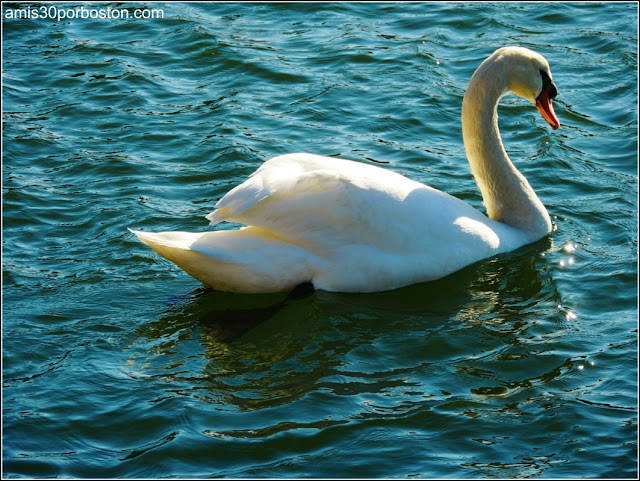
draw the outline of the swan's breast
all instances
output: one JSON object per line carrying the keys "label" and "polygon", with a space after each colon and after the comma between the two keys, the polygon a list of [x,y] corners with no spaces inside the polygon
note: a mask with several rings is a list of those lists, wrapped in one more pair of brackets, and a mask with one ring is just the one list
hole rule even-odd
{"label": "swan's breast", "polygon": [[500,248],[501,240],[497,233],[490,227],[484,223],[466,216],[460,216],[453,222],[461,231],[465,238],[470,238],[491,250],[497,250]]}

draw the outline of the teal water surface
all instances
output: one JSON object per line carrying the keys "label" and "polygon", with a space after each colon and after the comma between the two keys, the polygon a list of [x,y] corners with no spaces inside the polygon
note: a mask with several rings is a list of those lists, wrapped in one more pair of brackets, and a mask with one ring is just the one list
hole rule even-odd
{"label": "teal water surface", "polygon": [[[3,4],[3,396],[3,477],[47,477],[277,477],[636,478],[637,469],[638,11],[636,3],[410,3],[169,3],[81,4],[86,11],[117,10],[121,18],[82,18],[79,4],[54,4],[66,18],[27,18],[25,10],[42,4]],[[555,230],[539,243],[476,264],[442,280],[377,294],[350,295],[317,291],[294,299],[278,295],[243,296],[210,291],[136,240],[126,229],[208,231],[206,216],[222,196],[273,155],[304,151],[368,162],[431,185],[483,208],[464,154],[460,123],[461,99],[473,71],[495,48],[513,44],[532,48],[548,58],[559,93],[554,105],[562,126],[553,132],[527,100],[506,96],[500,106],[500,127],[506,148],[550,212]]]}

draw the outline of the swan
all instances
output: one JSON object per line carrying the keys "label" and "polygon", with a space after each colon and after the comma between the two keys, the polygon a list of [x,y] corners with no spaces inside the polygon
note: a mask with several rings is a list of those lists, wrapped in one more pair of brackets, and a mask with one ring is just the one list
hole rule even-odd
{"label": "swan", "polygon": [[441,278],[475,262],[534,242],[549,234],[552,224],[546,209],[525,178],[511,162],[503,146],[498,127],[497,108],[500,98],[509,91],[531,101],[554,131],[560,124],[551,103],[557,92],[548,63],[543,56],[526,48],[510,46],[498,49],[479,66],[471,78],[462,103],[462,130],[465,149],[472,173],[482,194],[486,215],[456,197],[379,167],[354,161],[303,153],[278,156],[262,164],[246,181],[229,191],[206,217],[212,226],[224,221],[242,224],[241,228],[197,233],[187,232],[147,232],[131,230],[141,241],[206,285],[217,290],[245,293],[266,293],[290,290],[301,284],[311,284],[316,289],[345,292],[371,292],[387,290]]}

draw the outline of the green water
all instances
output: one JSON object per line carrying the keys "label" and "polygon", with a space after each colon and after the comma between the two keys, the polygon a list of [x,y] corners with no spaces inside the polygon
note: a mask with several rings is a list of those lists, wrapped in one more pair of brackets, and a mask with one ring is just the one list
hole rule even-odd
{"label": "green water", "polygon": [[[86,4],[85,9],[117,9],[165,17],[144,19],[14,18],[16,11],[39,4],[3,4],[3,338],[3,477],[12,477],[542,477],[631,477],[637,475],[637,254],[638,250],[637,97],[638,8],[634,3],[558,3]],[[554,105],[562,126],[553,132],[528,102],[505,96],[499,110],[502,136],[508,151],[550,212],[556,230],[546,239],[516,252],[480,262],[442,280],[378,294],[348,295],[318,291],[298,299],[214,293],[137,241],[126,229],[204,231],[214,203],[271,156],[302,151],[366,161],[444,190],[482,209],[481,199],[465,159],[460,126],[461,99],[472,72],[494,49],[511,43],[531,48],[548,58],[559,93]]]}

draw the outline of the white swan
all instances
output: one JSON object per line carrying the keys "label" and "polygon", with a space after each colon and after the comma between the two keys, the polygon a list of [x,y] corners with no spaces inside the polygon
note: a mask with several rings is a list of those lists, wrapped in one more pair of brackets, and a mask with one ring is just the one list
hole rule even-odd
{"label": "white swan", "polygon": [[548,213],[525,178],[514,166],[504,150],[498,130],[497,104],[508,90],[531,101],[554,130],[560,125],[549,100],[557,94],[547,61],[539,54],[521,47],[506,47],[498,50],[483,62],[473,75],[463,100],[462,125],[464,144],[472,172],[482,193],[488,217],[461,200],[388,170],[358,162],[303,153],[280,156],[267,161],[243,183],[230,191],[216,205],[216,210],[207,216],[212,225],[225,221],[243,224],[244,228],[201,233],[133,231],[140,240],[205,284],[218,290],[251,293],[283,291],[310,281],[316,289],[349,292],[369,292],[387,290],[443,277],[479,260],[534,242],[551,232],[551,223]]}

